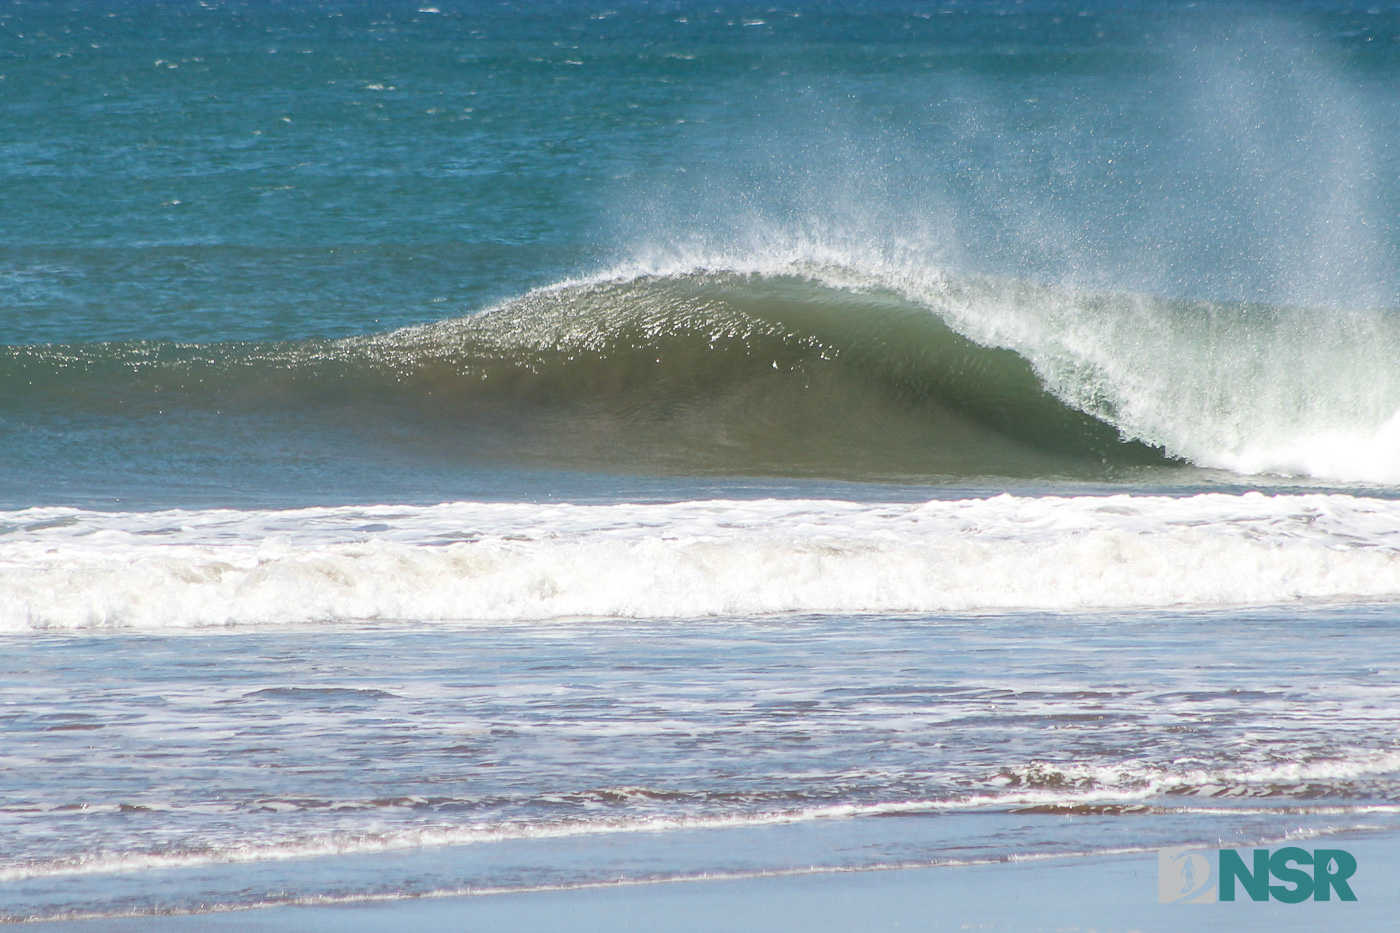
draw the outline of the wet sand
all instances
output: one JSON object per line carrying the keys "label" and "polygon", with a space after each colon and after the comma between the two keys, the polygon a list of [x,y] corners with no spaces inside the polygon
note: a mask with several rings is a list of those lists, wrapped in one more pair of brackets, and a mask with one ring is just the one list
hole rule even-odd
{"label": "wet sand", "polygon": [[1356,857],[1360,866],[1352,881],[1356,902],[1253,902],[1244,897],[1233,903],[1190,905],[1158,903],[1156,852],[1017,861],[993,864],[625,884],[577,889],[417,898],[391,901],[276,907],[223,913],[42,923],[33,927],[46,933],[185,933],[367,933],[393,930],[513,933],[603,933],[607,931],[647,931],[651,933],[850,933],[879,930],[952,930],[1099,931],[1181,931],[1388,930],[1400,912],[1400,834],[1349,834],[1298,842],[1303,848],[1344,848]]}

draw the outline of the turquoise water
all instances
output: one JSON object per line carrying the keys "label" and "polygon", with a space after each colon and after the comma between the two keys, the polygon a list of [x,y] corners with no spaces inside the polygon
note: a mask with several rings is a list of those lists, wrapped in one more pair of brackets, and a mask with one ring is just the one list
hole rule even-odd
{"label": "turquoise water", "polygon": [[1395,609],[1400,591],[1400,8],[1392,4],[728,3],[210,2],[10,5],[0,9],[0,817],[0,919],[77,917],[733,873],[929,864],[1185,844],[1238,845],[1395,825]]}

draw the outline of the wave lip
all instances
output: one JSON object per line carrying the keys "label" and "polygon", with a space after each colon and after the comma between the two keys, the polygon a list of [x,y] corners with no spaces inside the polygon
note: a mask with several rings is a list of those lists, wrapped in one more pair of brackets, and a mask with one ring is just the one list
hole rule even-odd
{"label": "wave lip", "polygon": [[563,505],[459,503],[438,506],[136,513],[38,509],[0,515],[0,630],[159,628],[384,620],[524,621],[569,618],[699,618],[781,613],[883,613],[1251,606],[1302,600],[1388,601],[1400,598],[1400,501],[1321,495],[1250,495],[993,498],[894,504],[789,500],[680,502],[671,504]]}

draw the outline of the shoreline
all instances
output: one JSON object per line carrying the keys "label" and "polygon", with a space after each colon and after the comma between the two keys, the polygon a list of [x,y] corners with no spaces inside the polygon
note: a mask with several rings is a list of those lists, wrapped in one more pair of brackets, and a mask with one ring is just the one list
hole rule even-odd
{"label": "shoreline", "polygon": [[974,864],[832,871],[799,869],[740,876],[606,882],[549,889],[497,891],[242,909],[176,915],[111,917],[26,923],[22,926],[52,933],[123,933],[145,929],[161,933],[331,933],[353,933],[393,929],[436,931],[487,930],[502,933],[588,933],[621,930],[679,933],[719,930],[759,933],[825,933],[877,929],[960,930],[964,929],[1137,931],[1220,930],[1386,929],[1400,905],[1400,832],[1338,834],[1326,839],[1327,846],[1353,852],[1361,866],[1354,881],[1357,902],[1242,902],[1202,905],[1157,903],[1157,851],[1022,859]]}

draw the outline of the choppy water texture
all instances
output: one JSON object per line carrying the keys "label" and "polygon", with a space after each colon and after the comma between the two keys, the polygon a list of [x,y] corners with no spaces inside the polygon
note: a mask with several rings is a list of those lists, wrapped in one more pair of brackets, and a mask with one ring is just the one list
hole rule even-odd
{"label": "choppy water texture", "polygon": [[1400,8],[1393,4],[731,3],[238,2],[11,5],[0,8],[0,611],[0,918],[84,916],[751,872],[865,868],[1185,844],[1246,844],[1397,825],[1396,628],[1400,587]]}

